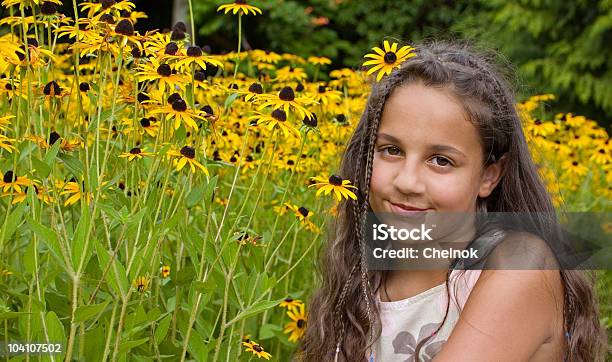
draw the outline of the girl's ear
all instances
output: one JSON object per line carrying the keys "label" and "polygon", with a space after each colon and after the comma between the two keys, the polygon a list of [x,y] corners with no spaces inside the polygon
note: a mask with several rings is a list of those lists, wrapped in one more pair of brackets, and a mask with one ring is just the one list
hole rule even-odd
{"label": "girl's ear", "polygon": [[495,188],[500,181],[504,173],[508,158],[506,153],[499,160],[486,167],[482,179],[480,187],[478,196],[481,198],[485,198],[489,196]]}

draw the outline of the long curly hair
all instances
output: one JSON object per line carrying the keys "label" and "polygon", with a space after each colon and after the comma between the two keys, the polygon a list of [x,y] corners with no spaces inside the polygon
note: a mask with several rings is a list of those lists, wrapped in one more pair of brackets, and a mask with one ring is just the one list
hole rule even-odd
{"label": "long curly hair", "polygon": [[[553,204],[531,157],[515,105],[515,99],[510,80],[515,72],[495,51],[478,49],[467,42],[431,41],[413,45],[417,56],[409,59],[381,81],[373,84],[365,109],[343,155],[339,173],[341,177],[351,179],[358,188],[356,201],[348,200],[339,204],[337,217],[330,227],[330,241],[324,250],[317,270],[322,279],[322,284],[312,297],[306,331],[296,355],[302,361],[328,361],[333,360],[358,361],[366,359],[366,353],[376,339],[381,336],[380,319],[375,296],[385,277],[385,271],[367,271],[365,260],[363,229],[366,213],[371,210],[368,202],[375,141],[385,102],[396,87],[419,81],[427,86],[450,91],[461,103],[470,120],[479,131],[486,166],[506,154],[508,158],[503,178],[488,198],[476,200],[477,209],[492,212],[523,212],[536,213],[533,230],[552,230],[558,225]],[[563,315],[569,338],[566,348],[567,361],[603,361],[606,336],[599,323],[597,300],[594,291],[594,277],[582,271],[572,270],[559,270],[564,289]],[[423,341],[417,346],[416,357],[420,348]],[[446,283],[448,293],[448,275]]]}

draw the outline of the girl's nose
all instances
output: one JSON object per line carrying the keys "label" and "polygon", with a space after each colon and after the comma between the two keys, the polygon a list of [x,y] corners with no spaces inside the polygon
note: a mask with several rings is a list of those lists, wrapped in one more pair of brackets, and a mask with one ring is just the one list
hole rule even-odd
{"label": "girl's nose", "polygon": [[422,166],[416,161],[412,161],[407,159],[398,171],[393,181],[393,186],[400,192],[404,194],[421,194],[425,192],[425,183],[423,179],[423,169],[419,166]]}

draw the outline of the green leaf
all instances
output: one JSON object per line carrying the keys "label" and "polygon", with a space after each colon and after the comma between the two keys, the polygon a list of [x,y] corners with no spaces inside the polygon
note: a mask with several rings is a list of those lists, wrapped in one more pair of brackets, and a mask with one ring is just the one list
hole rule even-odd
{"label": "green leaf", "polygon": [[89,229],[91,218],[89,207],[85,204],[82,208],[80,219],[73,237],[71,242],[72,248],[72,262],[74,270],[78,270],[83,258],[87,256],[88,252],[85,248],[86,241],[89,237]]}
{"label": "green leaf", "polygon": [[224,108],[226,108],[226,109],[230,107],[236,99],[238,97],[238,93],[233,93],[227,97],[224,103]]}
{"label": "green leaf", "polygon": [[147,338],[144,338],[132,341],[128,341],[121,344],[120,345],[119,349],[119,353],[124,353],[135,347],[136,347],[148,341],[149,337],[145,337]]}
{"label": "green leaf", "polygon": [[36,174],[42,179],[47,178],[50,173],[52,169],[48,164],[37,158],[33,156],[32,155],[31,159],[33,166],[36,170]]}
{"label": "green leaf", "polygon": [[55,142],[46,154],[44,158],[44,162],[50,167],[52,167],[54,163],[54,161],[59,151],[60,145],[61,147],[61,142],[57,141],[59,142]]}
{"label": "green leaf", "polygon": [[228,321],[228,325],[242,320],[243,319],[253,316],[262,312],[266,310],[274,307],[284,300],[285,298],[273,301],[261,301],[254,304],[247,308],[236,316],[236,317],[229,322]]}
{"label": "green leaf", "polygon": [[61,265],[65,265],[60,246],[60,242],[56,233],[51,229],[41,224],[37,221],[26,215],[25,218],[27,222],[30,227],[41,239],[45,244],[55,258],[59,261]]}
{"label": "green leaf", "polygon": [[9,240],[23,221],[23,216],[26,204],[25,202],[21,202],[11,213],[8,217],[6,225],[4,240]]}
{"label": "green leaf", "polygon": [[80,159],[77,158],[73,156],[65,154],[61,154],[60,153],[59,158],[66,166],[74,176],[78,179],[84,174],[84,168],[83,164]]}
{"label": "green leaf", "polygon": [[52,311],[47,313],[45,320],[46,327],[49,339],[49,342],[64,343],[66,340],[64,327],[63,325],[55,313]]}
{"label": "green leaf", "polygon": [[276,333],[280,332],[282,331],[282,327],[272,324],[265,324],[261,326],[259,333],[259,338],[263,340],[264,339],[269,339],[275,337]]}
{"label": "green leaf", "polygon": [[164,339],[165,338],[168,331],[171,320],[173,315],[169,314],[160,321],[155,330],[154,335],[156,344],[159,345]]}
{"label": "green leaf", "polygon": [[108,301],[98,304],[81,306],[76,309],[75,314],[74,323],[80,323],[90,319],[99,314],[107,307],[111,300],[106,300]]}

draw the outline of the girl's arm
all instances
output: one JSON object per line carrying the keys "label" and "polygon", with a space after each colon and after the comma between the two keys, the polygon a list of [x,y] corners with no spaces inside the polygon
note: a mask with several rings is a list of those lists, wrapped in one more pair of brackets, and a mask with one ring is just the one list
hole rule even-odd
{"label": "girl's arm", "polygon": [[449,338],[438,355],[434,358],[434,362],[457,361],[527,361],[542,344],[561,333],[563,326],[563,287],[558,270],[484,270],[479,278],[470,295],[455,327]]}

